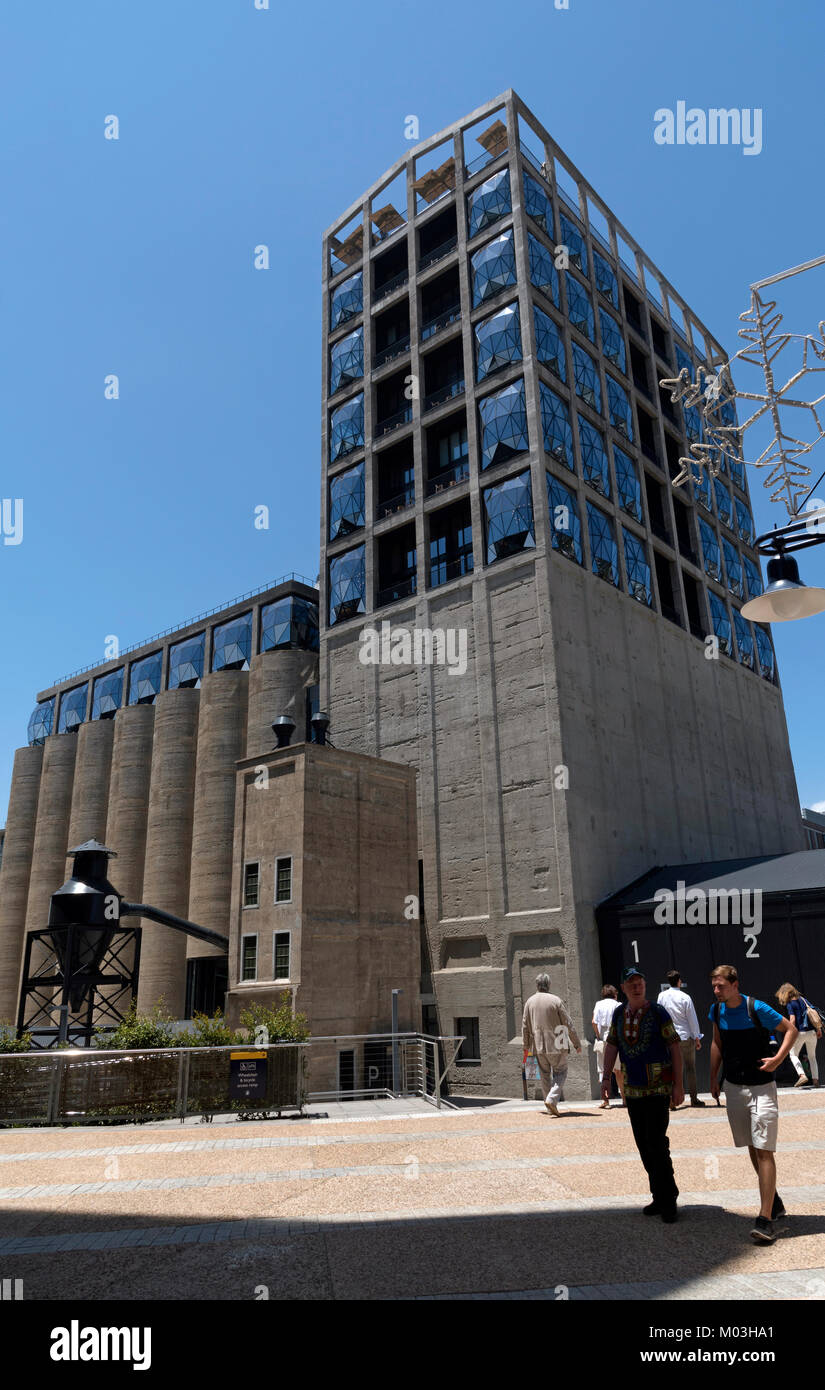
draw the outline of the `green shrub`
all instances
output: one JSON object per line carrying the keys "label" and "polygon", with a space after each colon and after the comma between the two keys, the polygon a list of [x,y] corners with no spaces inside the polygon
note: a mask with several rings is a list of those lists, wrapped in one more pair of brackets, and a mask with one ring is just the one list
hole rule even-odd
{"label": "green shrub", "polygon": [[16,1035],[16,1026],[8,1021],[0,1021],[0,1053],[15,1053],[28,1052],[32,1050],[31,1032],[26,1032],[18,1039]]}
{"label": "green shrub", "polygon": [[240,1014],[240,1023],[248,1032],[250,1041],[254,1041],[256,1029],[267,1028],[269,1042],[302,1042],[309,1037],[310,1031],[305,1014],[293,1014],[291,996],[286,991],[276,1006],[267,1006],[258,1002],[251,1002]]}
{"label": "green shrub", "polygon": [[244,1040],[240,1034],[229,1028],[220,1008],[212,1018],[203,1013],[195,1013],[193,1019],[193,1029],[190,1034],[181,1036],[180,1045],[194,1047],[215,1047],[228,1046]]}
{"label": "green shrub", "polygon": [[172,1017],[164,1011],[161,999],[149,1013],[138,1013],[136,1001],[114,1031],[98,1033],[94,1040],[94,1046],[105,1050],[144,1048],[175,1048],[182,1045],[180,1037],[171,1029]]}

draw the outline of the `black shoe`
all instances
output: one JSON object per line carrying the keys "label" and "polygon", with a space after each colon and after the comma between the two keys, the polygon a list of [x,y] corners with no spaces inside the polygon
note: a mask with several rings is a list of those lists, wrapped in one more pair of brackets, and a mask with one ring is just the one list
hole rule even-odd
{"label": "black shoe", "polygon": [[678,1219],[678,1212],[675,1202],[673,1205],[662,1209],[660,1213],[663,1223],[668,1224],[674,1224]]}
{"label": "black shoe", "polygon": [[755,1220],[750,1233],[755,1243],[760,1244],[773,1244],[776,1238],[772,1221],[759,1215]]}
{"label": "black shoe", "polygon": [[697,1098],[697,1099],[691,1101],[691,1107],[705,1108],[706,1104],[703,1100]]}
{"label": "black shoe", "polygon": [[782,1229],[787,1229],[787,1213],[781,1198],[777,1192],[774,1198],[772,1206],[771,1219],[775,1226],[779,1223],[783,1223]]}
{"label": "black shoe", "polygon": [[653,1216],[662,1214],[663,1209],[655,1200],[643,1209],[643,1214],[646,1216]]}

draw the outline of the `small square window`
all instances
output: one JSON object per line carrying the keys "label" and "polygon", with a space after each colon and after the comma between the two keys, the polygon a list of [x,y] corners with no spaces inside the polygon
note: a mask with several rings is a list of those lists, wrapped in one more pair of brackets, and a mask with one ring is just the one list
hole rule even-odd
{"label": "small square window", "polygon": [[275,903],[289,903],[292,899],[292,857],[278,858],[276,864],[276,880]]}
{"label": "small square window", "polygon": [[455,1019],[455,1034],[464,1036],[456,1061],[460,1063],[480,1062],[479,1023],[478,1017],[465,1017]]}
{"label": "small square window", "polygon": [[257,976],[257,935],[249,935],[242,938],[241,980],[255,980]]}
{"label": "small square window", "polygon": [[290,954],[291,932],[280,932],[274,934],[274,980],[290,980]]}
{"label": "small square window", "polygon": [[255,862],[244,865],[244,892],[243,907],[259,907],[259,864]]}

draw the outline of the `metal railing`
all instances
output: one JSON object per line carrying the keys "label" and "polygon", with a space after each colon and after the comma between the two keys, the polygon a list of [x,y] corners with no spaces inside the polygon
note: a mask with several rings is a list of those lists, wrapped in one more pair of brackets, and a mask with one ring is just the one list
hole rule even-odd
{"label": "metal railing", "polygon": [[413,411],[412,404],[408,404],[400,410],[376,423],[374,438],[379,438],[412,421]]}
{"label": "metal railing", "polygon": [[[177,632],[225,611],[237,605],[290,581],[300,582],[313,589],[317,589],[316,583],[307,577],[296,572],[291,572],[286,575],[186,620],[120,650],[117,658],[108,659],[114,661]],[[82,667],[54,681],[52,685],[56,686],[107,663],[106,659]]]}
{"label": "metal railing", "polygon": [[417,590],[417,576],[414,574],[378,591],[376,597],[376,607],[381,607],[416,594]]}
{"label": "metal railing", "polygon": [[457,245],[457,235],[453,235],[445,241],[421,256],[419,257],[418,266],[419,273],[443,259],[455,249]]}
{"label": "metal railing", "polygon": [[520,152],[543,178],[547,179],[546,168],[544,161],[539,160],[530,150],[525,143],[520,138],[518,143]]}
{"label": "metal railing", "polygon": [[443,386],[426,397],[423,403],[423,412],[427,412],[463,394],[465,390],[465,383],[462,379]]}
{"label": "metal railing", "polygon": [[449,487],[455,486],[466,480],[469,476],[469,461],[465,459],[451,468],[444,470],[428,479],[425,485],[425,495],[429,497]]}
{"label": "metal railing", "polygon": [[405,270],[393,277],[383,284],[380,288],[376,288],[372,303],[376,304],[408,283],[409,273]]}
{"label": "metal railing", "polygon": [[410,337],[407,336],[388,345],[377,353],[373,360],[372,366],[374,370],[382,366],[400,356],[408,351],[410,347]]}
{"label": "metal railing", "polygon": [[[319,1036],[302,1043],[257,1044],[253,1041],[220,1047],[101,1050],[86,1048],[0,1054],[0,1125],[54,1125],[140,1122],[234,1113],[240,1119],[290,1110],[303,1111],[309,1101],[417,1095],[440,1109],[445,1078],[459,1051],[464,1036],[442,1037],[413,1033]],[[267,1063],[248,1095],[232,1073],[232,1054],[256,1054]]]}
{"label": "metal railing", "polygon": [[391,514],[405,509],[414,503],[415,497],[415,486],[411,485],[394,497],[378,502],[376,509],[376,520],[380,520]]}
{"label": "metal railing", "polygon": [[432,563],[430,569],[430,587],[437,587],[459,577],[473,573],[473,556],[471,552],[451,559],[447,558]]}
{"label": "metal railing", "polygon": [[442,329],[461,319],[461,306],[459,302],[424,324],[421,329],[420,334],[421,341],[425,341],[436,334]]}

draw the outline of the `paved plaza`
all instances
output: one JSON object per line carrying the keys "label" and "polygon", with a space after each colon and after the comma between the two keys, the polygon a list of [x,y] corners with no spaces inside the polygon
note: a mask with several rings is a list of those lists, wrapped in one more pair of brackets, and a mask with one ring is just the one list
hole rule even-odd
{"label": "paved plaza", "polygon": [[780,1092],[779,1188],[791,1218],[773,1247],[756,1247],[748,1237],[749,1219],[757,1212],[755,1178],[745,1152],[733,1150],[724,1109],[682,1109],[671,1118],[670,1136],[682,1216],[676,1227],[640,1215],[649,1194],[624,1110],[570,1102],[555,1120],[534,1103],[474,1104],[440,1112],[418,1100],[313,1106],[311,1117],[268,1121],[165,1122],[145,1126],[0,1130],[0,1278],[22,1281],[23,1299],[492,1299],[821,1300],[825,1295],[825,1089]]}

